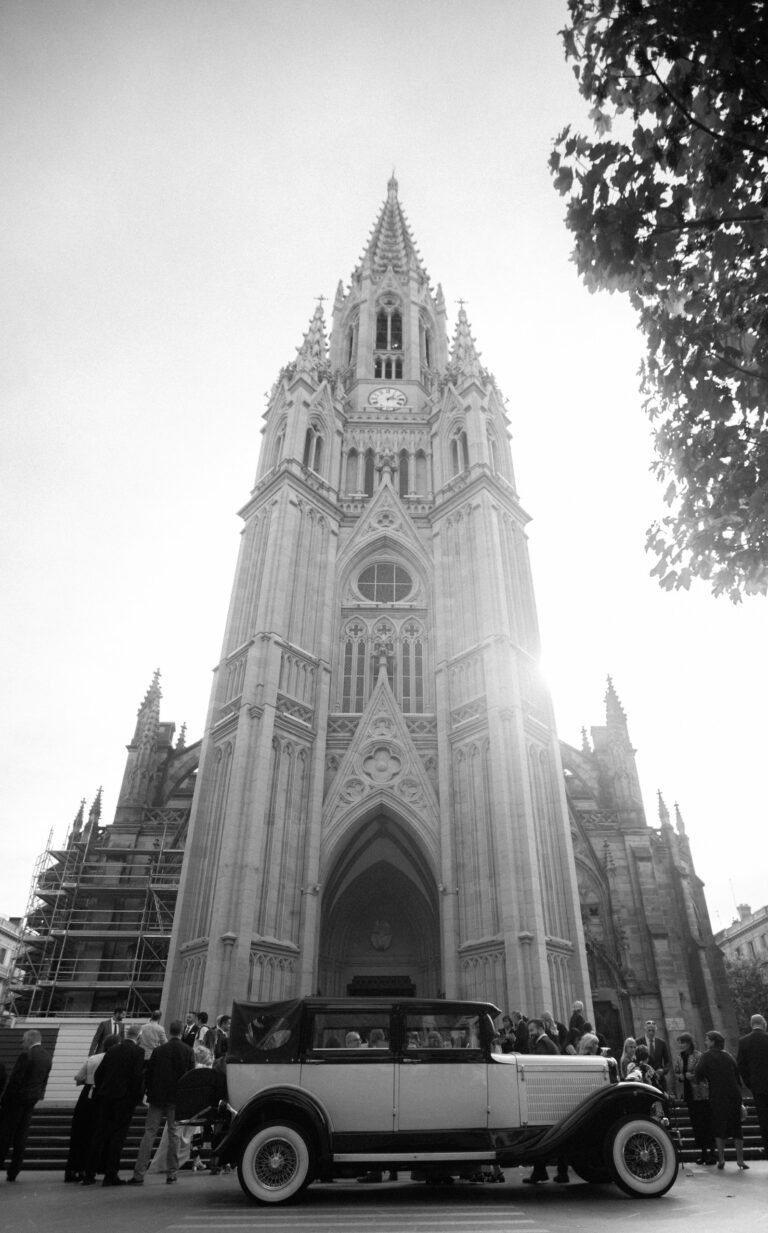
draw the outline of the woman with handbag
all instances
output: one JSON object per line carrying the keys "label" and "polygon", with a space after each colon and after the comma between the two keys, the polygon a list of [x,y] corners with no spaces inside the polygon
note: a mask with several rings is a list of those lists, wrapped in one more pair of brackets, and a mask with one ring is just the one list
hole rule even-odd
{"label": "woman with handbag", "polygon": [[723,1170],[725,1163],[725,1140],[731,1138],[734,1142],[738,1168],[743,1171],[749,1168],[743,1156],[742,1109],[742,1094],[740,1080],[735,1060],[725,1049],[725,1040],[722,1034],[714,1029],[706,1033],[706,1052],[694,1069],[693,1076],[696,1083],[708,1082],[709,1087],[712,1124],[718,1159],[716,1168]]}
{"label": "woman with handbag", "polygon": [[696,1049],[693,1035],[684,1031],[678,1038],[680,1053],[674,1063],[674,1074],[678,1094],[687,1105],[693,1134],[699,1154],[696,1164],[716,1164],[715,1143],[712,1128],[709,1086],[706,1081],[696,1082],[694,1073],[704,1054]]}

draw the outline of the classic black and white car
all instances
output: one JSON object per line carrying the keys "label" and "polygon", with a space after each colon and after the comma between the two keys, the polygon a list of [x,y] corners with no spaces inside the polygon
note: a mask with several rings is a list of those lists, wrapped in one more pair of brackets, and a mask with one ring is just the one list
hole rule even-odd
{"label": "classic black and white car", "polygon": [[574,1173],[589,1183],[615,1183],[631,1196],[658,1197],[670,1189],[678,1173],[678,1149],[668,1130],[666,1095],[642,1083],[615,1083],[607,1058],[497,1053],[496,1007],[484,1002],[408,999],[310,997],[277,1003],[234,1003],[227,1067],[228,1100],[234,1115],[225,1140],[216,1148],[219,1163],[236,1163],[243,1192],[258,1202],[276,1204],[294,1199],[311,1183],[358,1176],[372,1170],[411,1170],[413,1176],[426,1181],[475,1175],[485,1166],[535,1165],[565,1157]]}

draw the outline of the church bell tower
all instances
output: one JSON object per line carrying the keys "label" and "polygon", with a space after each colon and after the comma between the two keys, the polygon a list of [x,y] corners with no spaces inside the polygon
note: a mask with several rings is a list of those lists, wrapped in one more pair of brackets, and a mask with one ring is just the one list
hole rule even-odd
{"label": "church bell tower", "polygon": [[217,1015],[236,997],[271,1000],[316,992],[489,998],[502,1007],[567,1016],[572,998],[590,999],[570,830],[550,698],[538,667],[539,639],[525,528],[512,467],[503,397],[481,361],[462,304],[450,344],[444,293],[432,287],[401,207],[394,176],[359,264],[335,295],[329,338],[320,302],[295,358],[282,369],[269,397],[256,484],[242,512],[244,526],[221,656],[214,675],[165,985],[165,1014],[201,1007]]}

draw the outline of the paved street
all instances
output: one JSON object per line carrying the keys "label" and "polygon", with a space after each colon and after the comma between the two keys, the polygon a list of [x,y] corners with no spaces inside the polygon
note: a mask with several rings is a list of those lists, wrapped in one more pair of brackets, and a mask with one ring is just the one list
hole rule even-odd
{"label": "paved street", "polygon": [[666,1233],[673,1230],[718,1233],[731,1228],[757,1233],[768,1229],[768,1162],[753,1162],[748,1172],[739,1175],[733,1163],[723,1172],[690,1166],[681,1175],[670,1193],[659,1200],[633,1201],[612,1186],[529,1187],[521,1185],[522,1170],[508,1170],[505,1185],[429,1188],[407,1182],[365,1187],[351,1183],[312,1187],[301,1203],[277,1209],[253,1206],[243,1196],[235,1175],[182,1174],[176,1187],[166,1187],[163,1177],[149,1177],[142,1188],[102,1189],[63,1185],[59,1174],[23,1173],[12,1186],[0,1180],[0,1227],[21,1233],[50,1229],[53,1233],[253,1233],[402,1233],[605,1233],[614,1233],[619,1221],[645,1233]]}

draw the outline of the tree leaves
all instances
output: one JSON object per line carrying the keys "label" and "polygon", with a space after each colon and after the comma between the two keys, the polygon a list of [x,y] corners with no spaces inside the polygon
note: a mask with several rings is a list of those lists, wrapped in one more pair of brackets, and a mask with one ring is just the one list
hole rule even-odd
{"label": "tree leaves", "polygon": [[664,5],[628,0],[569,0],[570,25],[562,34],[566,56],[589,103],[594,139],[564,129],[556,140],[550,163],[555,187],[567,200],[566,222],[575,239],[574,260],[588,289],[627,292],[648,345],[641,378],[645,409],[655,426],[656,474],[665,484],[670,513],[648,530],[647,547],[658,558],[654,573],[664,588],[689,587],[692,576],[708,579],[714,594],[741,595],[768,591],[768,424],[768,14],[764,0],[665,0]]}
{"label": "tree leaves", "polygon": [[740,1032],[745,1033],[749,1030],[751,1016],[756,1013],[768,1014],[768,967],[755,958],[743,960],[726,960],[726,974],[736,1015],[737,1024]]}

